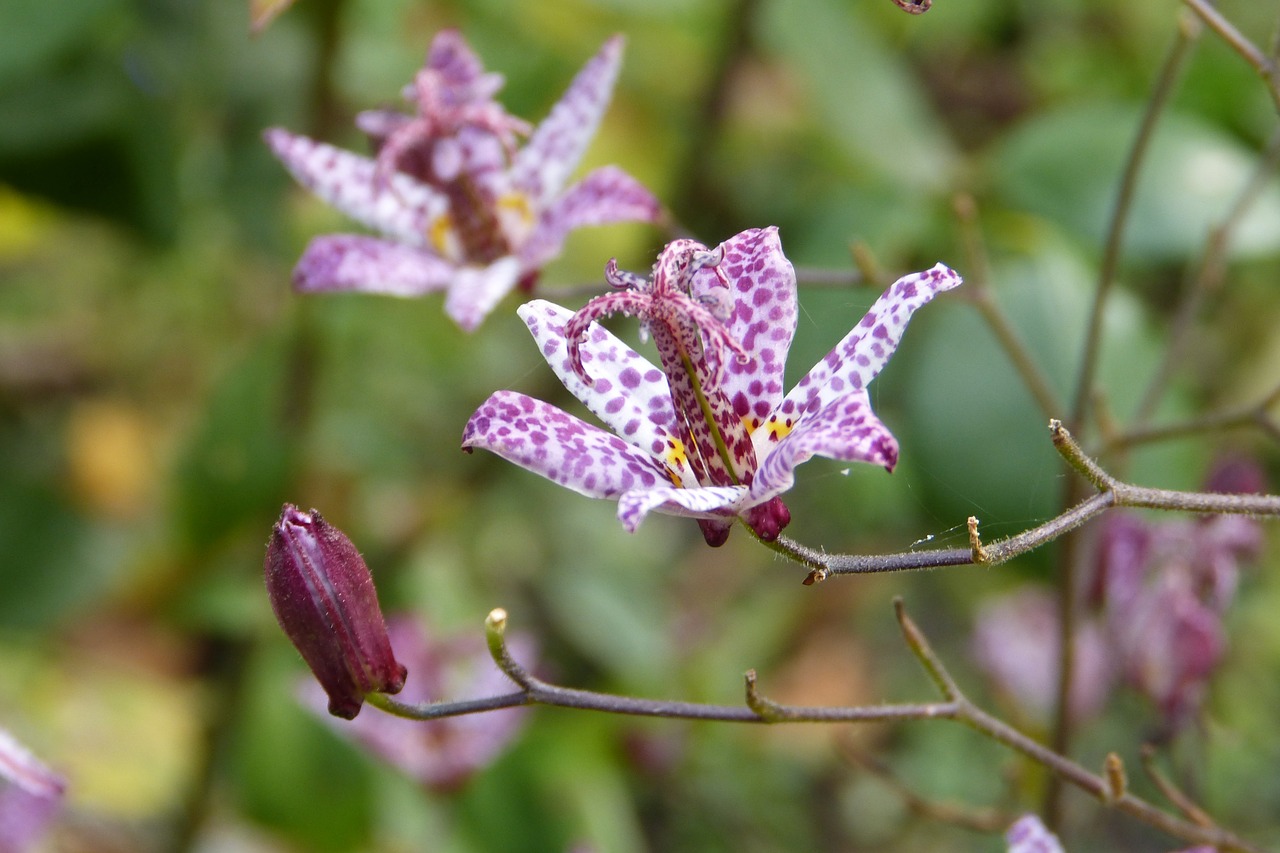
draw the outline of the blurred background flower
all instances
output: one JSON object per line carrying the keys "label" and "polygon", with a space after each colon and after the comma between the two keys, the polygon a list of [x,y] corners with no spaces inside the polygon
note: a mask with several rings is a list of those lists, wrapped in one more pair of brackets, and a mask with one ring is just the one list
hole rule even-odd
{"label": "blurred background flower", "polygon": [[[613,510],[456,445],[467,418],[495,387],[574,405],[534,353],[515,311],[498,310],[468,337],[430,300],[296,297],[286,283],[309,239],[349,227],[345,217],[295,185],[260,139],[274,125],[351,150],[367,150],[355,114],[396,101],[438,31],[457,26],[489,69],[506,76],[502,102],[514,116],[545,117],[584,62],[615,32],[627,35],[627,59],[583,169],[620,162],[708,245],[748,228],[779,225],[796,267],[850,269],[850,243],[868,248],[889,277],[948,258],[973,283],[952,209],[956,189],[977,199],[994,290],[1062,398],[1069,395],[1116,180],[1182,7],[1172,3],[942,2],[910,16],[885,0],[547,1],[300,0],[252,39],[247,4],[146,0],[5,0],[0,44],[0,719],[68,782],[48,845],[90,850],[406,851],[430,842],[441,851],[607,850],[993,850],[1001,842],[923,820],[839,759],[830,729],[771,731],[540,710],[465,786],[439,797],[295,703],[290,687],[307,672],[261,594],[264,535],[286,499],[320,507],[362,547],[387,612],[412,614],[440,637],[480,632],[485,613],[502,604],[561,683],[638,695],[737,703],[748,667],[798,701],[918,700],[933,695],[900,641],[889,602],[900,594],[968,690],[982,683],[963,658],[982,601],[1054,574],[1053,548],[1006,565],[800,585],[803,574],[742,537],[713,552],[687,520],[652,517],[635,536],[617,526]],[[903,447],[895,474],[813,459],[787,498],[793,537],[831,551],[886,552],[965,543],[964,518],[978,515],[988,536],[1014,533],[1053,515],[1067,471],[1044,437],[1044,418],[961,293],[921,313],[874,388],[874,409]],[[1252,69],[1206,32],[1185,69],[1135,197],[1118,288],[1104,331],[1100,386],[1118,423],[1131,414],[1160,352],[1171,302],[1275,128],[1275,105]],[[1272,534],[1219,618],[1230,645],[1172,751],[1210,814],[1264,846],[1279,847],[1280,583]],[[1280,187],[1268,179],[1231,245],[1224,279],[1155,423],[1251,403],[1280,383]],[[1038,802],[1037,780],[1008,752],[955,725],[860,728],[856,734],[921,795],[1020,810]],[[648,224],[625,223],[574,232],[539,281],[547,298],[576,309],[611,256],[625,269],[646,270],[665,238]],[[1275,483],[1280,461],[1274,439],[1250,428],[1129,449],[1125,477],[1152,486],[1195,489],[1220,447],[1256,455]],[[881,287],[802,287],[788,388],[847,332]],[[1129,755],[1152,729],[1156,706],[1118,690],[1100,715],[1078,729],[1074,752],[1093,767],[1111,749]],[[1167,850],[1174,844],[1081,806],[1062,835],[1078,850]],[[1274,7],[1225,0],[1218,7],[1259,45],[1272,37]],[[1195,586],[1194,599],[1213,610],[1220,595]]]}

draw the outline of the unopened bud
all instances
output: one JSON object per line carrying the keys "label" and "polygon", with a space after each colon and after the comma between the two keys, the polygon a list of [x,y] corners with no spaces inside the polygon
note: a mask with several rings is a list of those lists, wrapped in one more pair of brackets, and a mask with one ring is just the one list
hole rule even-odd
{"label": "unopened bud", "polygon": [[368,693],[398,693],[403,686],[408,672],[394,657],[369,569],[351,541],[340,531],[327,523],[317,511],[304,512],[286,503],[272,533],[264,563],[265,578],[270,600],[278,621],[329,696],[329,712],[350,720],[357,715]]}

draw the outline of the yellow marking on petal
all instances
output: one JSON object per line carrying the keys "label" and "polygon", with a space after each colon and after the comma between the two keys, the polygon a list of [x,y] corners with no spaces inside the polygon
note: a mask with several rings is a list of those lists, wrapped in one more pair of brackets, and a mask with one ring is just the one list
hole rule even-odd
{"label": "yellow marking on petal", "polygon": [[460,238],[454,225],[452,217],[448,212],[433,219],[428,226],[427,233],[428,240],[440,256],[455,262],[461,262],[463,253]]}
{"label": "yellow marking on petal", "polygon": [[530,200],[524,193],[513,192],[505,194],[497,200],[496,212],[500,227],[510,246],[518,246],[524,242],[533,229],[535,217]]}
{"label": "yellow marking on petal", "polygon": [[784,422],[780,422],[771,417],[765,425],[768,431],[768,439],[777,442],[790,433],[793,427],[793,423],[789,418]]}
{"label": "yellow marking on petal", "polygon": [[688,461],[687,452],[681,440],[677,438],[668,436],[667,441],[668,448],[665,454],[668,467],[678,470],[688,465]]}

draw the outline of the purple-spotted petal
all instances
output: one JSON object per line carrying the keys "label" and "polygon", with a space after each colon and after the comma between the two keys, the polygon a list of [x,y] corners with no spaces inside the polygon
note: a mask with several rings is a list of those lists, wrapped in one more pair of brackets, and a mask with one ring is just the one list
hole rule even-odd
{"label": "purple-spotted petal", "polygon": [[621,61],[623,38],[615,35],[608,40],[600,51],[583,67],[548,117],[536,129],[527,143],[516,155],[512,167],[513,185],[532,198],[535,209],[545,208],[564,186],[594,135],[610,99]]}
{"label": "purple-spotted petal", "polygon": [[507,256],[485,267],[464,267],[458,268],[448,289],[444,311],[465,331],[473,331],[502,299],[515,287],[520,273],[519,262],[513,257]]}
{"label": "purple-spotted petal", "polygon": [[962,279],[942,263],[929,270],[902,277],[885,291],[853,330],[797,384],[775,411],[774,418],[793,422],[818,412],[843,395],[861,390],[876,376],[896,349],[913,312],[930,301],[938,293],[958,286]]}
{"label": "purple-spotted petal", "polygon": [[[590,324],[579,352],[593,380],[588,386],[573,369],[566,347],[564,327],[574,312],[544,300],[536,300],[519,307],[518,314],[528,327],[545,359],[565,387],[621,438],[640,449],[672,462],[670,455],[676,417],[666,376],[646,359],[598,324]],[[692,473],[676,464],[677,472],[682,478]]]}
{"label": "purple-spotted petal", "polygon": [[264,132],[265,140],[285,166],[301,184],[332,206],[359,222],[401,242],[420,247],[427,246],[427,229],[435,219],[447,212],[448,203],[444,196],[403,173],[390,174],[381,184],[375,179],[376,161],[276,128]]}
{"label": "purple-spotted petal", "polygon": [[293,282],[296,289],[303,292],[356,291],[401,296],[416,296],[443,289],[449,284],[456,270],[454,265],[429,252],[401,244],[360,235],[338,234],[315,238],[307,247],[293,272]]}
{"label": "purple-spotted petal", "polygon": [[794,484],[794,468],[816,455],[838,460],[872,463],[892,470],[898,458],[898,442],[873,412],[867,392],[861,391],[832,402],[816,414],[805,418],[793,431],[774,442],[767,433],[768,427],[764,427],[754,435],[757,455],[762,459],[751,487],[751,504],[757,504],[788,490]]}
{"label": "purple-spotted petal", "polygon": [[493,394],[471,417],[463,431],[463,449],[482,448],[578,493],[595,498],[616,498],[635,489],[644,490],[670,483],[667,472],[659,461],[648,454],[630,446],[621,439],[543,402],[513,391],[500,391]]}
{"label": "purple-spotted petal", "polygon": [[540,268],[559,254],[566,236],[575,228],[626,221],[655,221],[661,214],[661,204],[643,185],[617,167],[607,166],[593,171],[558,198],[544,211],[538,224],[521,249],[522,265],[527,269]]}
{"label": "purple-spotted petal", "polygon": [[447,29],[439,32],[432,41],[426,61],[426,68],[438,73],[446,88],[443,93],[451,98],[451,105],[474,100],[481,101],[491,98],[503,85],[502,75],[495,73],[485,73],[482,62],[457,29]]}
{"label": "purple-spotted petal", "polygon": [[747,498],[747,486],[730,486],[683,488],[666,486],[657,488],[633,489],[619,498],[618,518],[628,532],[634,532],[649,513],[655,511],[678,516],[697,518],[732,517],[743,505]]}
{"label": "purple-spotted petal", "polygon": [[[783,399],[785,361],[796,329],[797,317],[796,285],[794,269],[783,253],[776,227],[743,231],[721,244],[724,255],[719,267],[729,280],[732,312],[726,325],[730,337],[738,341],[749,358],[744,362],[730,358],[724,366],[722,388],[738,415],[753,428],[765,419]],[[716,278],[708,268],[697,275],[695,295],[702,296],[714,292]]]}

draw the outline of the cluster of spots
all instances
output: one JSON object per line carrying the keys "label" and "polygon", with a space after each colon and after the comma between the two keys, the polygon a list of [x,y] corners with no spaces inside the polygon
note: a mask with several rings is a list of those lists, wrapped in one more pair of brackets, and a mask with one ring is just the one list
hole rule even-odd
{"label": "cluster of spots", "polygon": [[463,447],[468,450],[483,435],[484,446],[519,465],[536,468],[552,481],[592,496],[614,498],[633,488],[650,488],[667,479],[666,469],[650,457],[638,454],[626,443],[554,407],[515,392],[501,391],[492,395],[469,420],[463,435]]}
{"label": "cluster of spots", "polygon": [[[798,320],[794,270],[783,254],[775,227],[741,232],[713,250],[689,240],[676,241],[663,251],[648,278],[620,271],[611,261],[605,277],[617,290],[593,300],[576,313],[541,300],[528,303],[519,312],[561,383],[613,431],[613,435],[513,392],[498,392],[468,423],[464,446],[484,447],[585,495],[619,500],[618,519],[631,531],[652,511],[696,518],[709,545],[723,544],[734,519],[741,519],[760,539],[774,540],[791,520],[781,495],[793,485],[795,467],[816,455],[893,467],[898,457],[897,442],[873,412],[865,389],[893,352],[912,313],[940,292],[959,285],[959,277],[945,266],[902,278],[883,294],[860,324],[785,397],[782,372]],[[661,359],[660,370],[594,321],[614,312],[637,316],[646,324]],[[536,457],[506,429],[515,418],[522,428],[546,434],[549,423],[573,425],[547,441],[563,444],[557,457]],[[498,414],[491,405],[520,399],[519,413]],[[635,485],[639,471],[656,476]]]}

